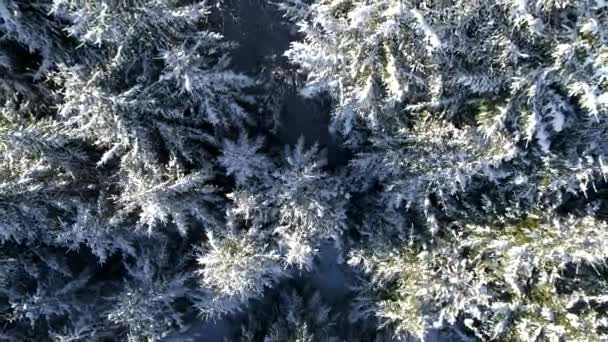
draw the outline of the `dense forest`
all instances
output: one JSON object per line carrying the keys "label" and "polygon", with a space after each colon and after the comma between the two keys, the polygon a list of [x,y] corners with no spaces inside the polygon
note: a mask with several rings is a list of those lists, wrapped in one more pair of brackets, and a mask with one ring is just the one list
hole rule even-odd
{"label": "dense forest", "polygon": [[608,72],[608,1],[599,0],[0,0],[0,341],[300,341],[598,341],[608,339],[608,164]]}

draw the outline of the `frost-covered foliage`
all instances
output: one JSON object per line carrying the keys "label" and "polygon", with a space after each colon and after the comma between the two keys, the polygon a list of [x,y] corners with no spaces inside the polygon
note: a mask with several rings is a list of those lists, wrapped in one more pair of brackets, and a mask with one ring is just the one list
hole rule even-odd
{"label": "frost-covered foliage", "polygon": [[294,341],[301,342],[326,341],[330,342],[340,340],[335,336],[336,322],[337,318],[332,315],[331,309],[325,305],[319,293],[313,293],[306,302],[295,290],[291,292],[280,293],[274,312],[266,315],[271,317],[265,319],[270,324],[262,324],[261,320],[257,317],[251,316],[248,320],[248,324],[241,328],[241,340],[250,342],[260,340],[267,342]]}
{"label": "frost-covered foliage", "polygon": [[94,59],[96,55],[83,53],[84,49],[77,49],[78,41],[69,37],[64,31],[65,25],[62,17],[49,14],[53,5],[51,1],[5,0],[0,3],[0,77],[0,103],[5,110],[36,115],[50,111],[53,104],[52,84],[45,82],[45,78],[57,63],[70,63],[78,59],[80,63],[88,63],[89,59]]}
{"label": "frost-covered foliage", "polygon": [[[238,177],[235,191],[227,195],[232,202],[228,214],[229,224],[235,227],[245,227],[252,231],[256,231],[259,238],[268,239],[266,243],[274,245],[280,252],[282,262],[286,265],[309,270],[313,267],[313,259],[321,243],[329,238],[339,243],[342,239],[341,235],[346,228],[347,210],[349,195],[340,178],[326,173],[322,169],[326,162],[325,158],[319,154],[318,145],[313,145],[310,149],[305,148],[304,139],[300,138],[297,145],[292,149],[287,147],[283,155],[284,159],[276,164],[267,163],[263,157],[255,155],[255,151],[247,150],[243,155],[249,157],[245,160],[235,160],[234,150],[244,151],[242,145],[248,142],[242,138],[236,143],[226,142],[227,151],[219,161],[229,172],[234,163],[242,163],[239,172],[246,172],[252,176],[243,178],[241,182]],[[258,148],[259,141],[248,145]]]}
{"label": "frost-covered foliage", "polygon": [[333,119],[336,130],[346,134],[361,126],[354,121],[361,121],[370,129],[397,130],[416,118],[417,113],[427,111],[451,121],[468,123],[483,120],[486,134],[506,134],[516,142],[524,141],[537,145],[543,152],[549,152],[556,137],[563,131],[577,130],[590,115],[595,120],[608,109],[604,91],[606,74],[605,29],[606,25],[605,2],[592,0],[574,1],[414,1],[392,0],[365,1],[349,0],[323,0],[315,2],[303,12],[301,2],[285,3],[305,37],[303,41],[293,43],[286,55],[308,73],[309,82],[305,90],[306,95],[328,90],[336,98]]}
{"label": "frost-covered foliage", "polygon": [[[188,335],[196,321],[226,320],[237,324],[227,335],[238,341],[385,341],[426,339],[532,341],[591,341],[608,339],[608,204],[606,196],[608,167],[608,2],[597,0],[257,0],[269,19],[272,9],[294,28],[291,44],[271,42],[272,51],[248,64],[231,59],[248,55],[221,34],[252,38],[229,26],[256,6],[235,0],[0,0],[0,339],[11,341],[156,341]],[[280,99],[303,79],[302,95],[331,105],[329,129],[347,150],[347,162],[339,163],[317,142],[280,126],[288,108]]]}
{"label": "frost-covered foliage", "polygon": [[274,286],[280,279],[285,277],[286,273],[280,263],[280,259],[277,253],[266,246],[261,246],[252,237],[233,234],[217,239],[210,233],[208,237],[210,250],[203,250],[197,261],[202,268],[199,272],[202,276],[201,281],[204,288],[208,288],[214,296],[200,306],[202,313],[213,315],[217,313],[230,312],[236,309],[238,305],[252,298],[258,298],[263,295],[265,288]]}
{"label": "frost-covered foliage", "polygon": [[[0,176],[1,310],[2,340],[94,340],[103,339],[156,340],[184,327],[183,318],[197,313],[224,312],[226,308],[215,303],[226,288],[217,288],[214,279],[241,272],[239,263],[217,268],[212,262],[200,262],[198,274],[194,246],[204,244],[201,260],[213,260],[218,244],[201,239],[204,232],[219,231],[226,225],[227,192],[230,186],[218,171],[217,151],[223,139],[256,123],[252,105],[255,98],[248,89],[256,84],[250,77],[231,71],[227,54],[234,45],[215,33],[208,17],[210,4],[203,1],[6,1],[0,2],[1,109],[0,114]],[[279,263],[255,265],[255,272],[280,278],[288,269]],[[250,251],[240,244],[243,266],[252,265],[259,250]],[[255,295],[260,296],[265,287],[254,279]],[[249,298],[242,294],[233,303],[236,308]],[[248,287],[238,282],[230,285]]]}
{"label": "frost-covered foliage", "polygon": [[360,293],[353,307],[352,320],[375,315],[400,338],[428,338],[433,331],[442,331],[449,339],[544,340],[596,340],[606,338],[604,298],[605,225],[606,138],[608,4],[604,1],[486,1],[321,0],[281,2],[286,16],[294,21],[303,37],[284,54],[309,78],[301,93],[307,97],[323,92],[333,96],[332,129],[345,138],[354,155],[347,168],[345,183],[352,198],[349,221],[358,234],[348,244],[350,265],[361,272]]}
{"label": "frost-covered foliage", "polygon": [[487,225],[464,224],[423,247],[405,244],[395,249],[367,249],[353,251],[349,262],[362,268],[370,277],[360,287],[367,294],[358,304],[359,314],[372,310],[395,326],[397,331],[424,338],[430,328],[446,328],[458,330],[459,335],[466,335],[465,331],[480,339],[531,341],[539,339],[558,340],[594,340],[606,337],[607,314],[602,307],[605,302],[605,261],[608,256],[608,247],[605,242],[608,225],[589,216],[560,218],[553,215],[540,213],[523,216],[498,217]]}
{"label": "frost-covered foliage", "polygon": [[205,29],[204,20],[207,7],[204,2],[181,6],[178,1],[120,1],[113,5],[102,2],[98,5],[79,1],[61,1],[56,11],[73,17],[73,25],[66,28],[71,35],[77,37],[84,43],[98,45],[105,58],[99,63],[90,67],[61,65],[54,77],[56,82],[63,85],[61,92],[63,100],[58,113],[67,124],[73,125],[77,132],[97,145],[108,149],[100,162],[105,163],[111,159],[125,156],[129,159],[141,159],[144,164],[159,163],[168,154],[174,156],[180,162],[203,166],[202,160],[208,157],[206,145],[216,145],[215,135],[227,131],[229,125],[242,126],[253,120],[244,108],[254,100],[243,91],[255,84],[249,77],[229,71],[227,52],[233,44],[223,41],[221,35]]}

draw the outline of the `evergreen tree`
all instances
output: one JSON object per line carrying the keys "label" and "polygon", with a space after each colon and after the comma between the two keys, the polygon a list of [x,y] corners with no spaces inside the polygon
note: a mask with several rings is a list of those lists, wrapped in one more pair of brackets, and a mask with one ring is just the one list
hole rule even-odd
{"label": "evergreen tree", "polygon": [[338,341],[338,337],[333,336],[334,333],[336,317],[332,317],[331,309],[325,305],[319,293],[315,293],[306,301],[295,291],[288,293],[280,293],[278,303],[275,307],[275,311],[270,315],[273,319],[266,319],[271,323],[266,327],[262,327],[259,318],[251,316],[248,321],[249,324],[241,328],[241,339],[244,341],[253,341],[262,340],[266,342],[287,341],[307,342],[323,340],[324,341]]}
{"label": "evergreen tree", "polygon": [[[605,233],[603,220],[606,148],[604,144],[606,81],[606,3],[602,1],[371,1],[321,0],[310,3],[286,1],[282,5],[300,29],[304,39],[293,43],[285,55],[309,76],[303,95],[327,92],[333,97],[332,121],[334,130],[344,135],[355,155],[349,166],[347,179],[353,199],[353,223],[361,235],[351,240],[350,264],[362,272],[359,298],[354,306],[353,318],[377,316],[401,338],[426,338],[432,329],[441,329],[453,339],[574,340],[601,339],[605,335],[603,311],[589,290],[566,288],[555,279],[574,284],[580,276],[577,270],[604,264],[603,248],[578,239]],[[591,287],[600,288],[602,276],[592,279],[585,273]],[[575,291],[581,304],[566,299]],[[482,232],[488,239],[473,236]]]}
{"label": "evergreen tree", "polygon": [[[601,0],[289,0],[259,3],[264,11],[276,10],[299,31],[281,58],[276,49],[245,75],[230,57],[244,55],[221,32],[237,37],[226,24],[240,20],[241,2],[224,0],[0,0],[0,339],[12,341],[156,341],[189,334],[197,322],[229,319],[237,325],[226,336],[241,341],[378,341],[441,339],[451,340],[588,341],[608,339],[606,184],[608,145],[608,2]],[[281,97],[305,78],[301,96],[331,101],[329,129],[349,152],[348,163],[330,163],[322,145],[302,136],[293,147],[281,144]],[[345,278],[335,286],[336,274],[328,274],[328,262]],[[342,286],[340,300],[322,292]],[[325,260],[330,245],[337,260]],[[288,76],[290,68],[299,68],[300,74]]]}
{"label": "evergreen tree", "polygon": [[[273,246],[278,251],[285,265],[310,270],[313,266],[313,259],[321,243],[329,239],[339,243],[342,239],[341,235],[346,228],[346,216],[349,194],[339,178],[328,174],[322,169],[326,162],[325,157],[321,154],[316,144],[306,151],[303,137],[293,149],[286,147],[283,161],[278,164],[269,164],[260,156],[255,156],[255,149],[259,148],[259,142],[248,143],[241,137],[238,149],[247,159],[243,159],[232,152],[235,147],[234,143],[227,143],[227,153],[219,160],[228,170],[240,162],[239,173],[247,172],[253,176],[245,179],[228,197],[233,201],[228,217],[231,226],[245,226],[260,239]],[[251,147],[245,149],[241,143]]]}
{"label": "evergreen tree", "polygon": [[[157,340],[185,326],[183,319],[194,312],[217,314],[228,310],[216,302],[227,289],[214,286],[215,278],[238,271],[239,264],[221,268],[205,262],[200,282],[191,266],[196,262],[192,242],[213,246],[212,241],[200,241],[201,232],[219,230],[226,222],[222,212],[228,203],[222,191],[215,158],[220,139],[255,124],[250,108],[255,97],[246,93],[255,83],[250,77],[230,71],[227,52],[234,46],[212,31],[207,2],[153,1],[43,1],[35,4],[22,1],[0,2],[0,29],[2,33],[2,67],[9,71],[2,74],[2,110],[0,120],[0,241],[2,245],[2,327],[8,340],[73,339],[100,339]],[[214,259],[213,249],[200,258]],[[18,60],[31,55],[32,65]],[[283,267],[274,266],[282,275]],[[245,259],[248,266],[254,259]]]}
{"label": "evergreen tree", "polygon": [[604,287],[606,248],[603,237],[606,233],[606,224],[589,216],[560,218],[546,213],[528,214],[514,213],[506,217],[497,217],[491,225],[465,224],[425,245],[405,244],[397,249],[377,247],[353,251],[349,262],[365,271],[369,276],[362,279],[360,287],[362,294],[359,300],[355,317],[374,313],[384,318],[387,324],[394,324],[397,333],[424,338],[431,328],[451,328],[460,339],[501,340],[594,340],[605,336],[606,312],[601,308],[605,300]]}

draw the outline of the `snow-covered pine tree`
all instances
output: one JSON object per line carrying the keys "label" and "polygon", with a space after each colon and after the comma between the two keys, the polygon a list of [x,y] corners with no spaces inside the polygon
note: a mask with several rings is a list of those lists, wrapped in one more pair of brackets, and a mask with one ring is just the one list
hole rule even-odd
{"label": "snow-covered pine tree", "polygon": [[[183,319],[200,314],[215,314],[233,310],[250,298],[220,302],[226,289],[215,286],[214,279],[239,271],[243,265],[234,264],[221,267],[201,261],[202,272],[197,275],[194,245],[203,245],[200,260],[213,260],[217,245],[204,238],[204,232],[220,231],[224,224],[229,182],[218,169],[218,142],[256,123],[251,113],[254,98],[246,91],[256,83],[249,77],[230,71],[227,53],[234,46],[212,31],[207,1],[46,1],[32,3],[24,1],[0,1],[1,62],[2,108],[0,119],[0,239],[3,248],[0,259],[2,339],[15,340],[157,340],[184,327]],[[269,270],[257,268],[256,259],[248,255],[242,260],[245,266],[253,268],[255,288],[264,289],[258,282]],[[282,276],[285,268],[278,261],[270,267]],[[253,254],[261,253],[264,247],[255,242]]]}
{"label": "snow-covered pine tree", "polygon": [[336,98],[333,119],[336,131],[349,134],[358,119],[371,129],[399,130],[416,118],[416,113],[428,111],[457,123],[474,123],[483,117],[488,124],[498,120],[515,139],[537,142],[544,151],[549,149],[552,137],[579,122],[573,116],[573,107],[581,107],[592,117],[607,109],[601,89],[605,70],[604,31],[606,2],[593,0],[577,1],[417,1],[388,0],[374,1],[324,0],[314,2],[303,11],[304,2],[287,1],[283,5],[294,18],[304,36],[303,41],[294,43],[286,55],[307,73],[309,81],[304,94],[328,91]]}
{"label": "snow-covered pine tree", "polygon": [[[362,235],[353,240],[352,266],[363,271],[361,293],[353,317],[377,315],[395,330],[396,337],[428,336],[431,330],[442,329],[454,338],[531,340],[537,338],[595,339],[605,335],[603,312],[592,287],[602,288],[602,275],[590,276],[583,268],[599,269],[606,260],[601,247],[579,240],[590,234],[606,234],[603,221],[605,177],[606,91],[607,7],[606,1],[477,1],[322,0],[309,2],[284,1],[283,5],[304,36],[285,53],[309,77],[303,95],[327,92],[334,98],[333,129],[345,136],[356,157],[350,162],[348,180],[353,200],[352,221]],[[481,230],[492,236],[477,245],[497,249],[478,255],[470,236]],[[507,290],[516,275],[527,285],[512,293]],[[573,292],[577,293],[586,306],[566,300]],[[565,289],[556,279],[579,284]],[[592,285],[586,289],[577,281],[583,276]],[[483,308],[468,300],[486,300]],[[516,258],[519,269],[509,269]],[[506,237],[519,229],[517,238]]]}
{"label": "snow-covered pine tree", "polygon": [[[161,340],[186,330],[195,319],[220,319],[251,307],[273,307],[262,317],[250,314],[235,340],[392,340],[438,336],[456,340],[598,340],[606,338],[606,233],[606,177],[608,86],[608,3],[600,0],[415,0],[285,0],[275,4],[299,28],[301,36],[284,55],[260,59],[270,63],[254,67],[265,77],[255,78],[232,71],[230,56],[236,46],[218,33],[238,2],[217,0],[0,0],[0,338],[12,341],[35,340]],[[276,146],[279,112],[269,116],[265,106],[277,106],[281,92],[259,95],[279,84],[289,59],[309,79],[302,95],[329,94],[333,100],[331,131],[343,136],[353,157],[347,165],[328,165],[320,145],[302,138],[293,146]],[[304,281],[323,281],[322,250],[333,242],[348,278],[356,274],[350,305],[331,306]],[[378,332],[357,331],[379,323]],[[349,330],[347,318],[358,328]]]}
{"label": "snow-covered pine tree", "polygon": [[94,58],[94,55],[87,53],[84,47],[77,49],[78,41],[69,37],[64,30],[67,19],[49,13],[52,9],[52,1],[35,1],[8,0],[0,2],[0,33],[2,37],[0,44],[0,102],[3,109],[38,116],[51,113],[53,104],[53,86],[45,79],[57,63],[71,63],[78,59],[80,63],[86,63],[89,58]]}
{"label": "snow-covered pine tree", "polygon": [[457,339],[487,339],[528,341],[540,339],[557,340],[593,340],[605,337],[607,317],[603,306],[605,302],[605,265],[607,246],[605,246],[606,224],[589,216],[560,218],[553,214],[513,212],[512,216],[496,217],[492,223],[481,225],[465,224],[437,238],[423,248],[415,244],[405,244],[397,248],[383,248],[379,245],[374,248],[353,251],[349,262],[370,273],[360,285],[362,293],[356,307],[359,314],[364,316],[372,312],[380,316],[400,334],[424,338],[431,329],[445,328]]}
{"label": "snow-covered pine tree", "polygon": [[247,137],[240,137],[237,142],[224,142],[224,154],[219,161],[231,174],[238,170],[236,190],[228,195],[232,202],[228,214],[228,223],[233,227],[245,227],[260,240],[275,247],[281,256],[281,260],[284,265],[310,270],[314,267],[313,261],[322,242],[332,240],[340,245],[346,225],[349,195],[340,178],[329,174],[323,170],[326,160],[316,144],[306,150],[303,136],[293,149],[287,147],[283,154],[283,160],[274,164],[255,152],[261,147],[261,140],[249,142]]}

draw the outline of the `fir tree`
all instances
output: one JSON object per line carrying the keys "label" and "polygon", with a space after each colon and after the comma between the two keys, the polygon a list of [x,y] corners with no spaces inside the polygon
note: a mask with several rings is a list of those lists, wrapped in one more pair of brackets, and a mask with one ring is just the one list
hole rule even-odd
{"label": "fir tree", "polygon": [[[432,329],[441,329],[457,339],[597,339],[604,335],[602,312],[579,311],[559,301],[568,296],[549,274],[559,274],[562,279],[573,278],[574,265],[603,263],[606,257],[591,243],[578,244],[577,238],[605,232],[598,211],[589,207],[603,207],[600,191],[605,185],[604,168],[605,96],[606,3],[602,1],[362,1],[320,0],[307,5],[300,2],[283,2],[286,13],[299,27],[304,39],[293,43],[285,55],[309,77],[303,95],[327,92],[333,97],[332,121],[335,131],[345,136],[356,157],[350,162],[348,180],[353,198],[353,222],[362,236],[352,239],[351,264],[364,273],[359,298],[352,316],[378,316],[393,328],[397,337],[426,337]],[[544,231],[551,231],[563,254],[570,249],[596,259],[592,262],[571,256],[553,267],[542,261],[545,255],[553,263],[557,257]],[[475,247],[506,248],[506,239],[512,248],[510,257],[523,258],[520,253],[529,253],[525,260],[496,261],[504,250],[479,255]],[[473,227],[485,227],[492,237],[473,247]],[[524,235],[509,241],[505,236],[512,228],[525,229]],[[519,276],[526,285],[510,294],[508,289]],[[525,268],[506,271],[507,264]],[[540,310],[546,313],[545,320],[537,320]],[[600,229],[594,234],[577,229]],[[499,276],[488,281],[487,271]],[[588,281],[599,285],[601,277]],[[547,242],[534,245],[536,239]]]}
{"label": "fir tree", "polygon": [[[246,74],[230,59],[238,45],[222,37],[239,14],[239,2],[204,0],[39,0],[0,0],[0,340],[158,341],[189,333],[197,321],[230,320],[237,323],[228,336],[244,341],[386,341],[443,338],[449,340],[600,340],[608,338],[606,184],[608,144],[608,47],[608,3],[600,0],[438,0],[290,0],[259,4],[266,11],[279,10],[299,33],[286,51],[276,47]],[[330,130],[349,152],[347,164],[330,163],[321,144],[302,137],[292,146],[281,145],[281,98],[303,79],[307,79],[300,92],[304,97],[330,99]],[[327,273],[329,261],[344,277],[340,299],[329,298],[321,284],[337,275]],[[331,244],[337,260],[322,260]]]}

